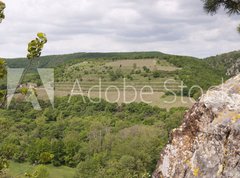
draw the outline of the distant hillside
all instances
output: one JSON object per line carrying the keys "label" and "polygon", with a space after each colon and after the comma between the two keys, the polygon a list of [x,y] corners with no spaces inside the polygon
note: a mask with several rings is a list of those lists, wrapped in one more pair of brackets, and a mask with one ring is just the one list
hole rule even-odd
{"label": "distant hillside", "polygon": [[[122,59],[133,58],[131,59],[138,58],[151,58],[160,56],[164,56],[165,54],[158,52],[131,52],[127,53],[123,52],[124,53],[78,53],[70,54],[58,55],[54,55],[44,56],[39,58],[38,63],[34,64],[41,68],[54,67],[55,67],[61,64],[75,61],[76,62],[80,62],[87,59],[95,59],[99,58],[112,59]],[[28,59],[24,58],[15,58],[11,59],[6,59],[7,63],[9,67],[25,67],[28,62]]]}
{"label": "distant hillside", "polygon": [[[120,79],[124,77],[134,81],[146,82],[145,79],[153,81],[161,81],[164,79],[173,78],[178,81],[182,80],[187,87],[184,91],[184,95],[188,96],[188,94],[190,87],[196,85],[200,86],[205,90],[214,85],[220,84],[223,78],[224,80],[228,78],[226,75],[229,66],[235,62],[225,65],[226,62],[225,57],[218,59],[219,56],[209,58],[205,60],[192,57],[165,54],[160,52],[123,52],[121,53],[80,53],[60,55],[56,55],[40,57],[33,66],[32,71],[38,67],[41,68],[55,67],[55,77],[56,81],[62,82],[62,81],[66,82],[70,81],[78,76],[82,78],[83,74],[87,78],[91,78],[93,75],[98,76],[101,74],[108,77],[116,78],[116,75],[119,74],[119,67],[121,70],[121,65],[113,67],[108,66],[107,70],[103,69],[106,67],[99,65],[108,65],[105,63],[121,60],[129,60],[134,60],[138,63],[137,59],[145,60],[150,59],[154,59],[161,64],[166,62],[174,67],[178,68],[181,70],[171,71],[165,71],[160,68],[152,68],[148,73],[144,67],[146,66],[141,67],[136,70],[138,74],[134,74],[133,65],[129,66],[132,69],[124,69],[117,77]],[[8,59],[6,60],[9,67],[15,68],[24,67],[27,65],[27,59],[21,58],[16,59]],[[25,80],[35,82],[40,79],[35,74],[30,72]],[[191,97],[197,98],[200,96],[199,89],[196,88],[191,91]],[[84,61],[91,62],[90,67],[88,67],[83,70],[78,65]],[[91,65],[95,66],[92,71]],[[235,58],[235,56],[231,58]]]}
{"label": "distant hillside", "polygon": [[232,52],[231,52],[219,55],[206,58],[207,62],[214,68],[216,68],[220,70],[224,71],[225,74],[230,77],[233,76],[234,76],[240,73],[240,51],[234,51]]}

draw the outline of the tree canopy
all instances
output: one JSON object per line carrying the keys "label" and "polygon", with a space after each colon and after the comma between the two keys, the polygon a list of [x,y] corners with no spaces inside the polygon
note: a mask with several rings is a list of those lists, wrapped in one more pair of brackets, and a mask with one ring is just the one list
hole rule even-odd
{"label": "tree canopy", "polygon": [[[217,13],[218,9],[219,10],[222,6],[227,13],[227,14],[232,15],[239,15],[240,13],[240,0],[203,0],[204,4],[204,10],[208,13],[212,14],[212,15]],[[240,24],[237,29],[240,34]]]}
{"label": "tree canopy", "polygon": [[[47,43],[47,38],[45,34],[40,32],[41,33],[38,33],[36,38],[28,43],[28,52],[27,57],[30,61],[28,64],[28,66],[25,66],[25,69],[22,76],[21,75],[20,81],[21,83],[25,75],[30,68],[33,60],[35,60],[41,56],[41,53],[45,44]],[[4,59],[0,58],[0,79],[3,79],[5,76],[7,72],[6,68],[6,64]],[[6,102],[7,96],[7,94],[5,90],[0,90],[0,108],[4,106]],[[4,12],[4,11],[6,7],[5,2],[4,4],[1,0],[0,3],[0,24],[5,17]]]}
{"label": "tree canopy", "polygon": [[0,24],[3,18],[4,20],[5,17],[4,12],[5,6],[6,8],[5,4],[5,2],[4,4],[1,0],[0,3]]}
{"label": "tree canopy", "polygon": [[[0,58],[0,79],[3,78],[6,71],[5,70],[5,64],[4,60]],[[0,2],[0,24],[5,17],[4,12],[5,7],[6,7],[4,3],[1,1]]]}

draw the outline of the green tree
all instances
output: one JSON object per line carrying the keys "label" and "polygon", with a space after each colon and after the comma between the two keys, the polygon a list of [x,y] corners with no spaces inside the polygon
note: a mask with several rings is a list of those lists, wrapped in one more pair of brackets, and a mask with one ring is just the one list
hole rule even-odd
{"label": "green tree", "polygon": [[29,42],[28,47],[28,52],[27,57],[29,60],[29,62],[28,66],[24,69],[23,73],[20,79],[20,83],[22,82],[26,74],[30,68],[32,64],[33,61],[38,59],[41,55],[41,53],[45,44],[47,43],[47,38],[45,34],[40,32],[41,33],[38,33],[36,38],[33,40]]}
{"label": "green tree", "polygon": [[5,18],[4,11],[4,10],[6,6],[4,5],[6,4],[1,1],[0,2],[0,22]]}
{"label": "green tree", "polygon": [[7,159],[0,157],[0,176],[1,178],[4,174],[5,176],[5,168],[6,170],[9,166]]}
{"label": "green tree", "polygon": [[51,162],[54,157],[54,155],[48,152],[44,152],[40,154],[39,159],[39,163],[43,164],[47,164]]}
{"label": "green tree", "polygon": [[[4,59],[0,58],[0,79],[4,78],[5,74],[6,74],[6,70],[5,65],[6,65]],[[0,24],[5,17],[4,12],[5,6],[6,8],[5,4],[5,2],[4,4],[1,0],[0,3]],[[2,101],[5,95],[5,92],[0,90],[0,103],[2,102],[4,101]]]}
{"label": "green tree", "polygon": [[[21,83],[25,75],[30,68],[33,60],[34,60],[40,57],[44,46],[47,42],[47,39],[45,34],[43,33],[38,33],[36,38],[29,43],[28,46],[28,52],[27,57],[30,61],[28,65],[25,69],[22,76],[21,75],[20,83]],[[4,59],[0,58],[0,79],[4,78],[4,77],[6,74],[6,65]],[[2,107],[5,105],[7,98],[7,93],[4,91],[0,91],[0,107]],[[0,3],[0,24],[5,17],[4,13],[4,9],[6,8],[5,2],[4,4],[1,0]]]}
{"label": "green tree", "polygon": [[[208,13],[212,14],[212,15],[217,13],[218,9],[219,10],[222,6],[226,12],[230,15],[235,15],[233,14],[239,15],[240,13],[240,1],[238,0],[203,0],[204,4],[204,10]],[[240,26],[239,24],[238,28],[239,34],[240,32]]]}

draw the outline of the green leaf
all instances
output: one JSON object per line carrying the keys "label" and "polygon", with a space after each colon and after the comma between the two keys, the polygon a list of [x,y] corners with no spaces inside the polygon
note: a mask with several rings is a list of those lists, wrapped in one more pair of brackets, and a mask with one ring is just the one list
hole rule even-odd
{"label": "green leaf", "polygon": [[41,56],[41,53],[45,43],[47,43],[47,39],[45,34],[43,33],[38,33],[37,35],[37,39],[36,37],[34,41],[33,39],[30,43],[29,41],[28,47],[27,51],[28,50],[27,58],[31,60],[35,58],[37,58]]}
{"label": "green leaf", "polygon": [[38,33],[37,36],[42,39],[42,38],[46,38],[46,35],[43,33]]}
{"label": "green leaf", "polygon": [[4,4],[1,0],[0,3],[0,24],[3,18],[4,19],[5,17],[4,12],[5,7],[6,9],[5,2]]}

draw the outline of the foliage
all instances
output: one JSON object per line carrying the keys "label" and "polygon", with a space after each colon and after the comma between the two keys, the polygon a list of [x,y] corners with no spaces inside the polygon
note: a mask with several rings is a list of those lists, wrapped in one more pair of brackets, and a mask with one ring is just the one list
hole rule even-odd
{"label": "foliage", "polygon": [[0,177],[4,178],[8,175],[6,175],[6,170],[9,166],[8,160],[6,158],[2,157],[0,157]]}
{"label": "foliage", "polygon": [[[204,10],[208,13],[214,14],[218,12],[217,11],[221,8],[219,7],[223,7],[226,12],[230,15],[235,15],[233,14],[239,15],[240,13],[240,4],[239,0],[203,0],[204,4]],[[238,29],[239,33],[240,31],[240,24],[237,29]]]}
{"label": "foliage", "polygon": [[0,57],[0,79],[4,78],[4,77],[6,74],[6,64],[4,60],[5,59],[1,59]]}
{"label": "foliage", "polygon": [[[38,33],[36,39],[31,41],[28,45],[28,52],[27,57],[30,61],[27,66],[24,66],[25,69],[24,70],[22,75],[20,79],[20,83],[21,83],[29,69],[31,68],[32,61],[32,60],[41,56],[41,53],[44,46],[47,42],[47,39],[45,34],[43,33]],[[4,60],[0,58],[0,79],[3,79],[6,73],[6,67],[5,62]],[[3,90],[2,92],[0,89],[0,107],[2,107],[5,105],[8,95],[7,97],[6,91]],[[0,24],[3,18],[4,19],[5,18],[4,13],[5,5],[1,0],[0,3]],[[16,88],[18,89],[20,85]],[[26,91],[25,92],[26,94]]]}
{"label": "foliage", "polygon": [[[143,71],[140,75],[144,78],[148,77],[150,80],[154,74],[155,77],[166,78],[173,78],[182,80],[189,88],[194,85],[198,85],[202,87],[206,91],[210,86],[222,83],[221,82],[221,78],[226,79],[225,73],[226,69],[222,67],[224,64],[220,66],[213,66],[209,60],[203,60],[191,57],[170,55],[157,52],[148,52],[144,53],[138,52],[140,53],[79,53],[64,55],[49,56],[39,57],[39,67],[55,67],[55,77],[56,81],[61,81],[67,72],[66,68],[67,69],[75,64],[78,64],[85,61],[95,64],[98,61],[103,61],[130,59],[142,59],[146,58],[149,59],[153,58],[155,59],[164,60],[179,68],[177,71],[162,71],[156,70],[152,72],[146,66],[142,68]],[[109,68],[104,72],[109,76],[110,80],[115,81],[122,77],[126,77],[131,81],[133,77],[136,81],[135,72],[131,73],[130,75],[135,75],[130,77],[129,73],[121,69],[114,70]],[[79,78],[78,76],[80,72],[82,76],[91,75],[92,69],[86,70],[87,69],[82,70],[83,72],[72,69],[71,68],[70,73],[68,80]],[[7,61],[8,66],[19,67],[26,65],[26,59],[12,59]],[[40,80],[34,74],[27,76],[30,81],[38,81]],[[197,95],[195,96],[198,97],[199,90],[195,90],[191,92],[191,96]],[[33,61],[33,67],[37,61]]]}
{"label": "foliage", "polygon": [[119,69],[115,70],[117,71],[111,71],[113,70],[109,71],[109,74],[111,81],[114,81],[120,78],[123,78],[124,77],[123,72]]}
{"label": "foliage", "polygon": [[[0,80],[4,78],[6,73],[6,65],[4,59],[0,58]],[[5,2],[4,4],[1,0],[0,3],[0,24],[5,17],[4,13],[4,9],[6,8]],[[6,92],[5,91],[0,89],[0,107],[2,106],[5,101],[6,96]]]}
{"label": "foliage", "polygon": [[89,98],[77,97],[73,97],[69,105],[67,97],[56,99],[56,109],[50,109],[50,104],[40,101],[41,105],[44,109],[42,112],[32,110],[32,104],[13,102],[9,110],[0,110],[0,128],[3,134],[0,137],[0,156],[4,156],[17,162],[30,162],[36,164],[52,164],[56,166],[66,165],[72,167],[77,167],[76,177],[97,177],[101,176],[110,177],[125,177],[142,176],[150,174],[154,169],[158,158],[158,154],[167,142],[169,132],[173,127],[177,127],[181,122],[183,113],[186,108],[173,109],[168,111],[142,103],[123,104],[121,106],[103,101],[99,103],[91,103]]}
{"label": "foliage", "polygon": [[6,159],[2,157],[0,157],[0,174],[1,172],[2,171],[7,168],[9,167],[9,165],[7,159]]}
{"label": "foliage", "polygon": [[41,56],[42,48],[43,50],[44,44],[48,43],[47,42],[47,39],[45,34],[43,33],[39,33],[38,32],[37,37],[36,39],[31,41],[28,45],[28,53],[27,58],[31,60],[35,58],[37,58]]}
{"label": "foliage", "polygon": [[204,2],[204,9],[205,9],[207,13],[211,13],[213,14],[217,12],[222,5],[225,10],[226,10],[229,15],[236,14],[240,14],[240,12],[239,1],[233,0],[203,0]]}
{"label": "foliage", "polygon": [[34,178],[50,178],[49,175],[48,168],[47,170],[46,166],[42,165],[38,165],[33,172],[34,173],[25,173],[25,177]]}
{"label": "foliage", "polygon": [[4,20],[5,17],[4,12],[5,6],[6,8],[5,4],[5,2],[4,4],[1,0],[0,3],[0,24],[3,18]]}
{"label": "foliage", "polygon": [[229,73],[228,72],[229,69],[237,69],[235,70],[238,71],[239,65],[240,51],[235,51],[231,52],[223,54],[210,57],[206,58],[205,60],[210,64],[212,68],[216,68],[224,72],[229,77],[233,77],[231,76],[236,75],[237,72],[233,71]]}
{"label": "foliage", "polygon": [[[0,58],[0,79],[2,79],[6,73],[5,64],[4,60]],[[5,6],[6,8],[5,4],[5,2],[4,4],[1,0],[0,3],[0,24],[5,17],[4,12]]]}
{"label": "foliage", "polygon": [[[7,171],[7,175],[12,178],[22,178],[27,177],[23,174],[28,174],[32,175],[36,170],[36,168],[40,165],[33,164],[27,163],[29,162],[20,163],[12,161],[9,161],[9,167]],[[50,164],[46,165],[43,166],[46,168],[50,178],[73,178],[75,172],[75,168],[71,168],[64,166],[62,166],[56,167]]]}
{"label": "foliage", "polygon": [[166,56],[164,59],[178,67],[182,69],[177,71],[177,76],[185,83],[183,84],[187,87],[184,89],[184,94],[188,95],[189,91],[191,97],[193,97],[197,100],[200,95],[200,89],[196,87],[197,88],[194,88],[190,91],[190,88],[194,86],[198,86],[202,88],[205,92],[207,90],[212,86],[218,85],[223,81],[221,80],[226,80],[227,78],[224,71],[220,68],[220,69],[216,67],[215,68],[210,65],[209,65],[208,61],[204,60],[200,60],[195,58],[190,57],[178,56]]}

